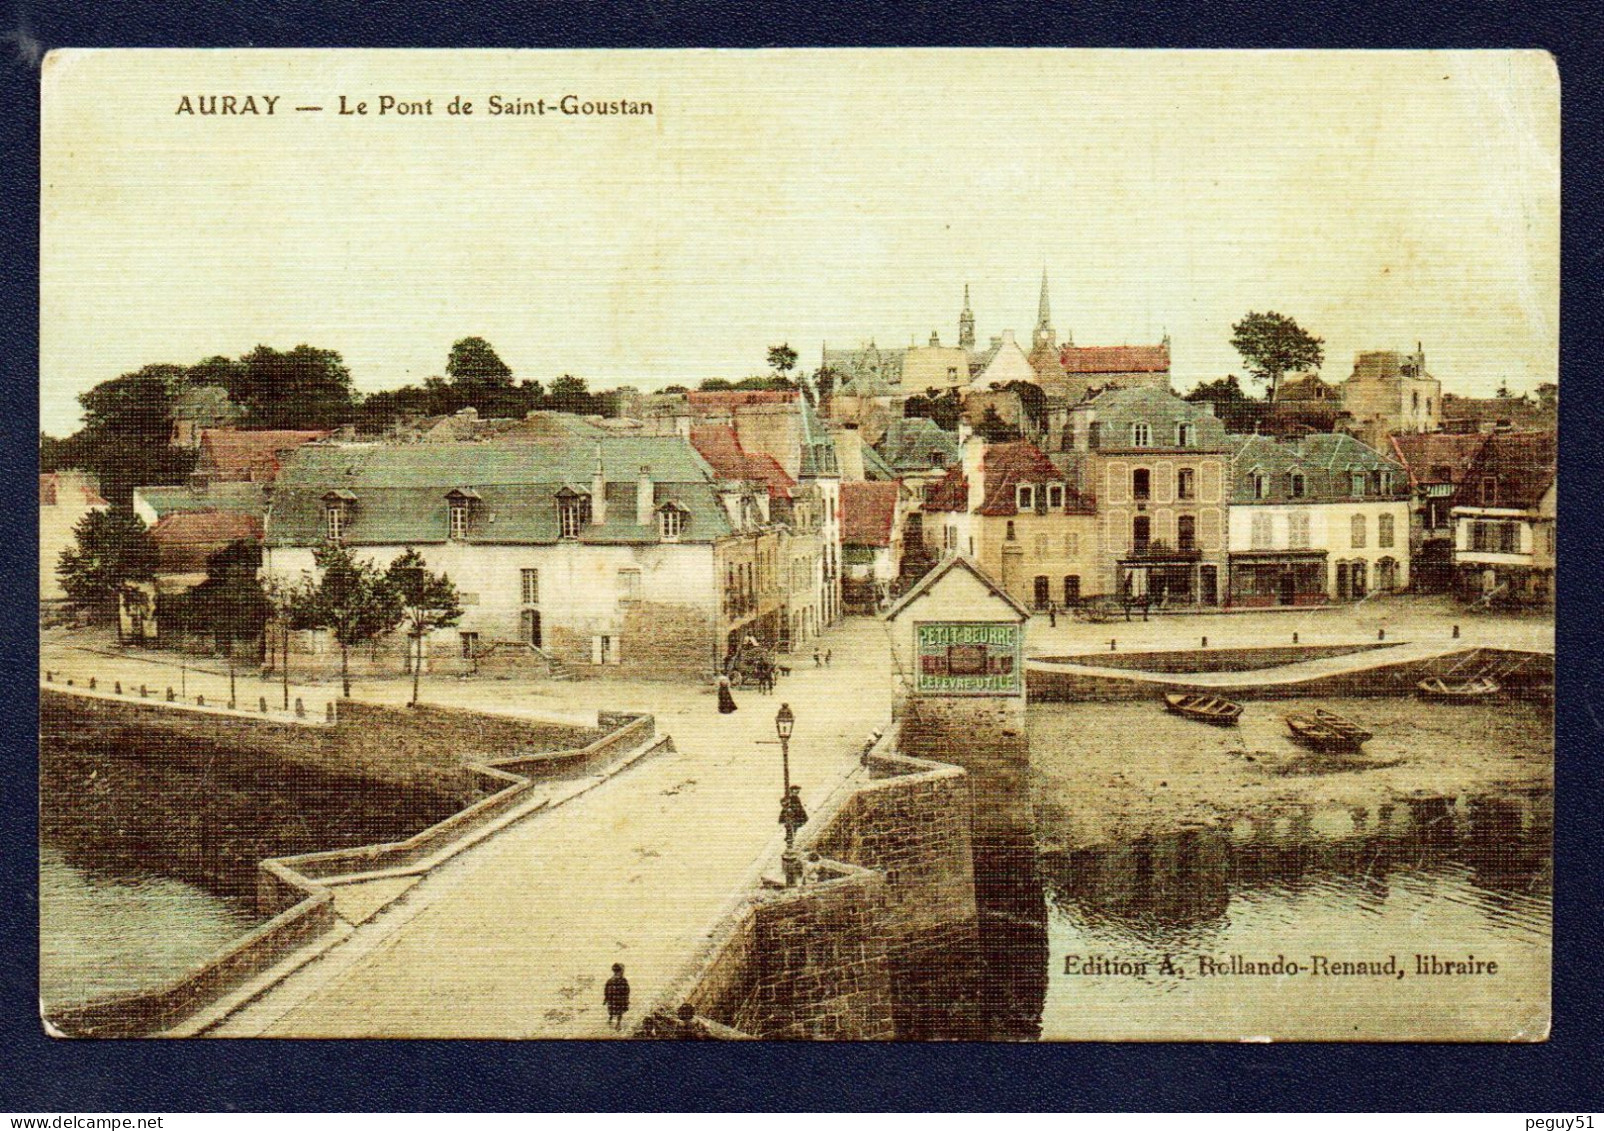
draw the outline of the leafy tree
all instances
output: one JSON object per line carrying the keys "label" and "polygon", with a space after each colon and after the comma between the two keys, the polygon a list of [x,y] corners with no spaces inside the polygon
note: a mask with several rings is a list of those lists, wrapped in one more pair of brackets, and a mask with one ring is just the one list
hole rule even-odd
{"label": "leafy tree", "polygon": [[975,431],[988,443],[1002,443],[1020,440],[1020,432],[1016,427],[1003,420],[994,405],[988,405],[981,419],[975,426]]}
{"label": "leafy tree", "polygon": [[386,581],[399,603],[403,621],[413,642],[412,657],[413,687],[412,704],[418,703],[424,639],[434,629],[457,624],[464,614],[456,587],[446,574],[435,574],[429,571],[423,557],[411,547],[393,561],[386,572]]}
{"label": "leafy tree", "polygon": [[235,659],[236,645],[242,640],[260,640],[272,607],[260,579],[261,549],[253,542],[240,540],[209,555],[207,561],[207,578],[175,603],[175,612],[181,625],[188,630],[211,635],[215,649],[225,654],[229,665],[230,703],[234,702]]}
{"label": "leafy tree", "polygon": [[1550,382],[1545,382],[1537,385],[1535,389],[1535,393],[1539,406],[1544,410],[1551,413],[1558,411],[1558,387],[1556,383]]}
{"label": "leafy tree", "polygon": [[903,413],[904,417],[921,417],[930,419],[946,431],[956,431],[962,415],[962,400],[956,389],[950,389],[939,392],[931,387],[924,394],[910,397],[904,402]]}
{"label": "leafy tree", "polygon": [[482,337],[473,336],[461,339],[451,347],[446,366],[446,374],[453,382],[489,388],[512,388],[512,371],[496,353],[492,346]]}
{"label": "leafy tree", "polygon": [[1215,415],[1222,421],[1228,433],[1247,434],[1255,432],[1269,410],[1267,402],[1251,396],[1242,389],[1237,377],[1233,374],[1213,381],[1200,384],[1182,398],[1188,402],[1213,404]]}
{"label": "leafy tree", "polygon": [[78,397],[84,412],[84,424],[78,433],[59,443],[50,454],[56,466],[77,466],[95,473],[103,494],[114,506],[129,506],[134,487],[182,482],[194,466],[195,452],[170,447],[172,406],[176,392],[184,387],[185,369],[172,365],[151,365],[101,383]]}
{"label": "leafy tree", "polygon": [[662,391],[665,394],[684,394],[689,392],[688,386],[676,384],[665,387]]}
{"label": "leafy tree", "polygon": [[268,429],[304,429],[333,428],[353,418],[354,398],[350,372],[337,352],[302,344],[287,352],[260,345],[240,359],[240,367],[229,388],[230,399],[246,409],[246,422],[249,427]]}
{"label": "leafy tree", "polygon": [[566,374],[553,381],[545,402],[547,407],[563,412],[585,415],[594,414],[597,410],[594,397],[589,393],[585,379]]}
{"label": "leafy tree", "polygon": [[1046,397],[1040,386],[1028,381],[1015,380],[1007,383],[1001,388],[1018,396],[1027,419],[1033,428],[1039,433],[1046,431]]}
{"label": "leafy tree", "polygon": [[702,381],[699,387],[699,391],[728,391],[734,388],[733,383],[726,379],[720,378],[709,378]]}
{"label": "leafy tree", "polygon": [[828,402],[832,396],[837,386],[845,383],[840,373],[831,366],[822,366],[812,374],[813,386],[821,404]]}
{"label": "leafy tree", "polygon": [[389,633],[400,624],[403,614],[399,600],[384,571],[379,570],[371,560],[358,561],[348,549],[336,543],[325,543],[313,555],[321,574],[312,584],[300,590],[293,616],[297,627],[330,629],[341,650],[341,672],[344,697],[350,698],[349,652],[351,648]]}
{"label": "leafy tree", "polygon": [[767,352],[768,365],[778,374],[783,377],[788,376],[791,370],[795,368],[798,358],[797,352],[787,344],[770,347]]}
{"label": "leafy tree", "polygon": [[1263,313],[1251,312],[1232,327],[1231,346],[1242,356],[1251,378],[1268,383],[1268,399],[1273,401],[1281,378],[1284,374],[1319,367],[1323,360],[1323,339],[1311,335],[1289,317],[1273,312]]}
{"label": "leafy tree", "polygon": [[767,391],[794,391],[797,387],[796,382],[789,378],[779,375],[768,375],[744,378],[736,383],[731,387],[736,390]]}
{"label": "leafy tree", "polygon": [[130,510],[118,508],[88,512],[74,528],[75,544],[62,550],[56,570],[67,595],[68,606],[102,620],[109,618],[117,624],[118,640],[123,640],[118,606],[125,598],[132,603],[145,597],[139,584],[153,580],[157,562],[156,546],[145,524]]}

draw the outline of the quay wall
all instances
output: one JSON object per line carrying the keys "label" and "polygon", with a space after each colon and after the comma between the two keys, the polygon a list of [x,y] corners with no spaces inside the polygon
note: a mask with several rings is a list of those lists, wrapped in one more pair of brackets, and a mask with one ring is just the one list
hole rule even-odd
{"label": "quay wall", "polygon": [[913,989],[928,982],[928,970],[941,969],[953,953],[973,949],[977,918],[971,845],[972,801],[963,769],[897,754],[895,727],[865,754],[864,762],[798,832],[796,850],[806,862],[804,883],[791,889],[772,876],[746,896],[715,929],[709,948],[681,981],[683,992],[646,1018],[637,1035],[652,1037],[686,1035],[674,1016],[679,1004],[691,1007],[695,1036],[725,1038],[880,1040],[903,1038],[920,1031],[922,999]]}

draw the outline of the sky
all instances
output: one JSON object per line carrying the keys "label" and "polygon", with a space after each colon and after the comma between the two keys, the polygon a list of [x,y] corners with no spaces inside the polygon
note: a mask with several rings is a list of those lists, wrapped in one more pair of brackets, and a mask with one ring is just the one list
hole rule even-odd
{"label": "sky", "polygon": [[[787,342],[811,371],[823,347],[953,340],[967,283],[981,341],[1009,329],[1028,341],[1045,268],[1058,336],[1084,346],[1172,341],[1172,381],[1179,390],[1244,368],[1229,344],[1231,324],[1250,311],[1278,310],[1325,340],[1327,380],[1346,378],[1357,350],[1422,348],[1446,391],[1485,396],[1558,379],[1559,78],[1544,52],[1202,52],[961,50],[784,51],[63,51],[46,59],[42,142],[41,409],[43,430],[60,436],[77,428],[81,392],[139,366],[308,344],[340,352],[364,392],[439,375],[454,340],[484,336],[521,379],[581,375],[595,387],[653,388],[762,373],[768,346]],[[273,116],[179,114],[186,96],[275,97]],[[650,101],[651,115],[568,116],[550,107],[568,93],[582,101]],[[548,102],[545,115],[489,115],[490,96]],[[378,114],[381,97],[432,104],[430,115]],[[446,113],[453,97],[473,102],[472,115]]]}

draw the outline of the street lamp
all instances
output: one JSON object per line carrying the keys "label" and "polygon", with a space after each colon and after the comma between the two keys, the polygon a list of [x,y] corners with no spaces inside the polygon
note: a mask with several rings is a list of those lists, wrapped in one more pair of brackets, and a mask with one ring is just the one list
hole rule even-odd
{"label": "street lamp", "polygon": [[780,820],[785,830],[785,848],[781,858],[786,887],[793,887],[800,881],[802,874],[801,862],[794,848],[795,831],[806,818],[797,800],[793,798],[789,769],[788,744],[794,729],[795,718],[787,702],[782,704],[774,720],[782,751],[783,791],[781,805]]}
{"label": "street lamp", "polygon": [[776,729],[782,750],[782,765],[784,786],[786,795],[790,793],[790,782],[788,752],[788,743],[794,729],[795,717],[787,702],[782,704],[775,718]]}

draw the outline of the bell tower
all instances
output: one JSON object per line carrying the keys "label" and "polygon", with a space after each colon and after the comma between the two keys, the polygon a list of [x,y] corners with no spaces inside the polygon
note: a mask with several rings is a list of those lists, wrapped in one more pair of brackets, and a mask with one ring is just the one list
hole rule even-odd
{"label": "bell tower", "polygon": [[1038,309],[1038,318],[1033,337],[1033,347],[1045,347],[1050,348],[1056,345],[1056,334],[1051,323],[1048,277],[1044,266]]}
{"label": "bell tower", "polygon": [[959,320],[959,330],[958,343],[959,347],[966,350],[973,351],[975,345],[974,322],[974,316],[970,307],[969,289],[967,283],[964,288],[964,301]]}

